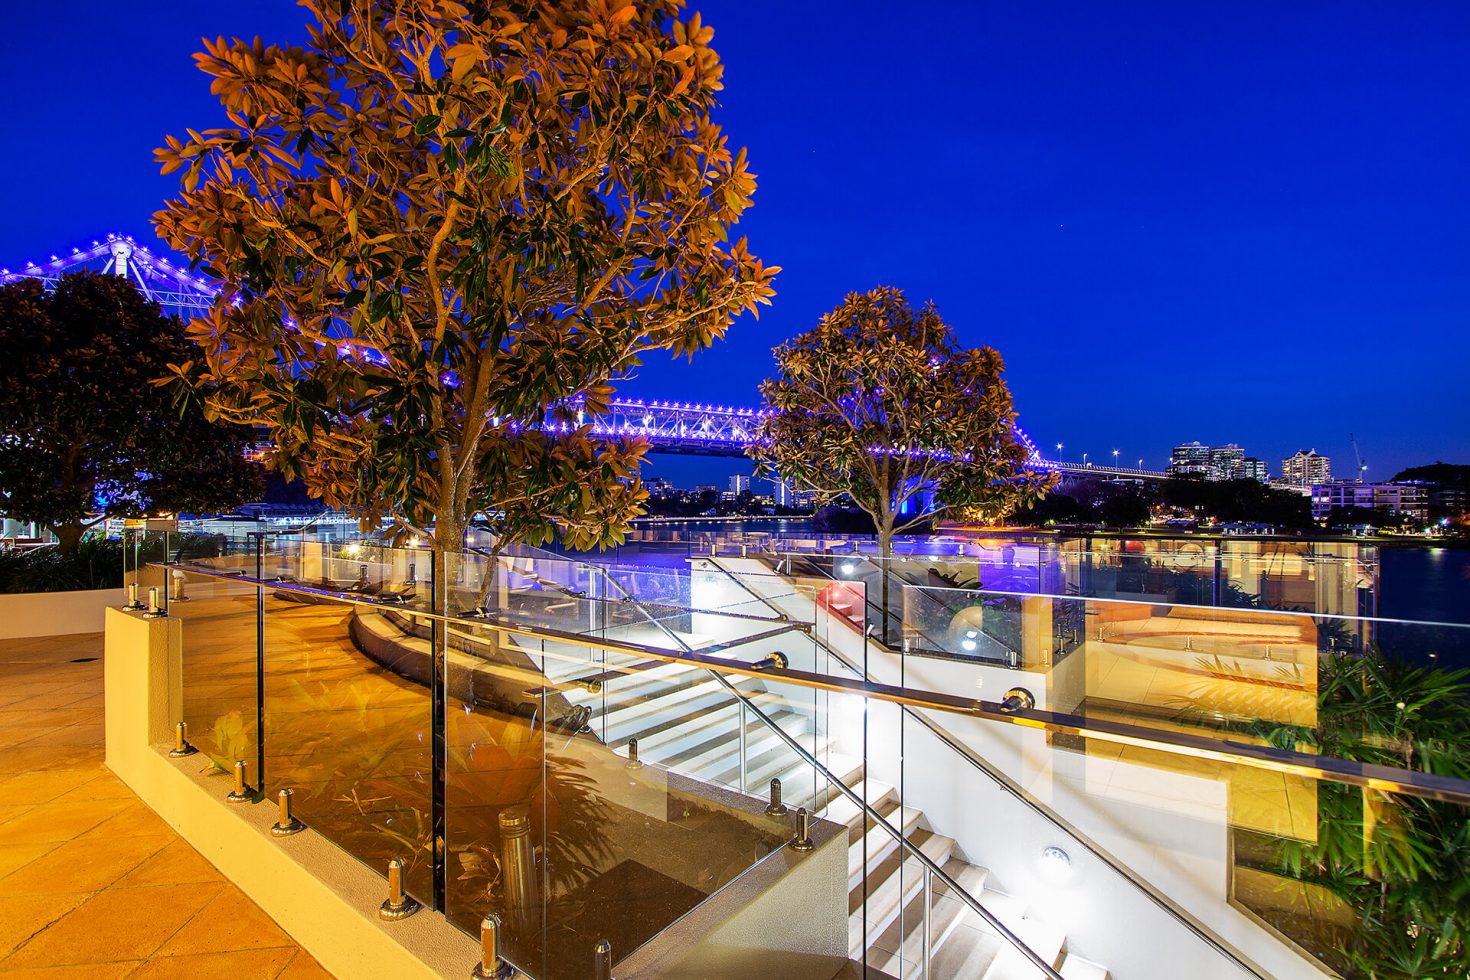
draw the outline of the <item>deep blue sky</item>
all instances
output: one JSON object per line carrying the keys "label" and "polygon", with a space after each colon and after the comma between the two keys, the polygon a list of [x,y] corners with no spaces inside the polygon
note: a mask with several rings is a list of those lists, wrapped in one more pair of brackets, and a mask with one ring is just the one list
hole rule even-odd
{"label": "deep blue sky", "polygon": [[[723,345],[690,364],[657,361],[627,388],[632,394],[751,403],[775,343],[810,326],[848,291],[895,283],[917,301],[933,298],[965,341],[1001,350],[1023,424],[1043,445],[1161,466],[1172,443],[1236,441],[1272,465],[1299,446],[1330,453],[1350,472],[1352,430],[1377,477],[1413,463],[1470,458],[1470,3],[1412,3],[806,3],[716,0],[698,3],[728,65],[723,122],[735,145],[747,145],[760,185],[743,230],[766,263],[784,266],[774,307],[736,323]],[[175,185],[158,176],[150,154],[165,133],[213,123],[218,110],[190,59],[201,35],[234,34],[297,41],[304,14],[287,0],[169,0],[127,5],[80,0],[63,8],[27,3],[7,12],[0,71],[5,201],[0,266],[63,249],[111,229],[151,237],[146,219]],[[681,478],[730,468],[660,461],[656,471]]]}

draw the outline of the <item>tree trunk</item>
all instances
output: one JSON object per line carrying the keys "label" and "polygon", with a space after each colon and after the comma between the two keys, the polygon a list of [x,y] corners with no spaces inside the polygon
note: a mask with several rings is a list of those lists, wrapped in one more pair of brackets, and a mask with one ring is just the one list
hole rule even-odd
{"label": "tree trunk", "polygon": [[58,550],[64,554],[73,554],[78,550],[79,544],[87,529],[86,525],[80,519],[61,524],[53,525],[49,528],[58,540]]}
{"label": "tree trunk", "polygon": [[432,546],[433,589],[432,610],[442,615],[448,612],[451,573],[461,569],[465,529],[464,524],[452,515],[447,516],[442,513],[436,516]]}
{"label": "tree trunk", "polygon": [[501,547],[498,537],[490,550],[485,571],[477,595],[476,606],[483,609],[488,607],[491,594],[495,589],[500,577],[499,558]]}
{"label": "tree trunk", "polygon": [[891,522],[878,523],[879,564],[881,583],[880,587],[881,599],[881,619],[882,639],[885,645],[893,647],[890,637],[890,624],[891,620],[889,608],[890,594],[890,564],[892,553],[893,528]]}

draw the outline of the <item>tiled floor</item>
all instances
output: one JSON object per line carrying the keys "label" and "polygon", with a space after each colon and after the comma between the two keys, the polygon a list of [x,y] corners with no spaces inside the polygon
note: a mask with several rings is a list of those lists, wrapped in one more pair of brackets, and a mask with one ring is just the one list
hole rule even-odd
{"label": "tiled floor", "polygon": [[103,764],[102,636],[94,635],[0,641],[0,976],[7,978],[205,978],[307,980],[331,975],[113,776]]}

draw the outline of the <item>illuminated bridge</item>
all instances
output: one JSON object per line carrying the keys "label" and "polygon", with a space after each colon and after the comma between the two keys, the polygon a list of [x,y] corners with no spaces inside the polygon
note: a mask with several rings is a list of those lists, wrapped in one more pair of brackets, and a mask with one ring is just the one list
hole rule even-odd
{"label": "illuminated bridge", "polygon": [[[136,243],[130,236],[111,234],[92,241],[90,246],[72,248],[65,254],[51,254],[42,261],[27,261],[13,268],[0,268],[0,284],[33,277],[52,287],[64,272],[90,269],[125,276],[170,313],[186,318],[208,311],[219,290],[211,280]],[[612,399],[610,414],[593,422],[594,432],[605,435],[641,436],[650,440],[656,453],[743,457],[762,415],[759,408],[668,400]],[[1030,454],[1031,466],[1077,475],[1155,480],[1165,478],[1165,472],[1103,464],[1082,464],[1047,459],[1019,425],[1014,432]]]}

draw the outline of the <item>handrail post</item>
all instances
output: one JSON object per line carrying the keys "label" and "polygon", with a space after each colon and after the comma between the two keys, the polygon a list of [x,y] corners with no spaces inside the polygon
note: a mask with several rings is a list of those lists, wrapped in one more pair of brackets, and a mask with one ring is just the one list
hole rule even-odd
{"label": "handrail post", "polygon": [[923,917],[923,947],[922,952],[923,974],[924,980],[929,980],[931,974],[932,926],[933,904],[932,874],[928,868],[924,868],[922,913]]}
{"label": "handrail post", "polygon": [[262,794],[267,791],[265,763],[267,738],[271,735],[266,726],[265,689],[265,590],[261,583],[263,579],[263,563],[265,531],[254,534],[255,598],[255,668],[256,758],[255,762],[259,788]]}
{"label": "handrail post", "polygon": [[613,980],[612,973],[612,946],[609,940],[603,939],[598,942],[594,949],[594,980]]}
{"label": "handrail post", "polygon": [[743,699],[738,702],[739,714],[739,730],[738,735],[739,757],[739,788],[741,793],[745,793],[747,786],[747,761],[746,706]]}

